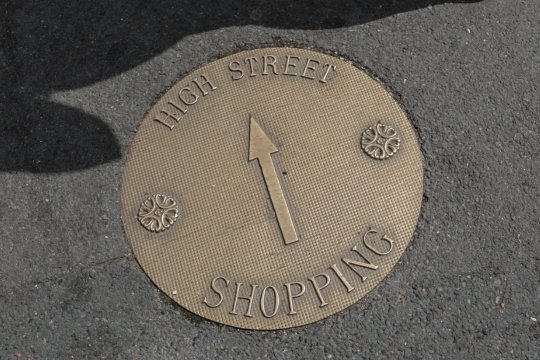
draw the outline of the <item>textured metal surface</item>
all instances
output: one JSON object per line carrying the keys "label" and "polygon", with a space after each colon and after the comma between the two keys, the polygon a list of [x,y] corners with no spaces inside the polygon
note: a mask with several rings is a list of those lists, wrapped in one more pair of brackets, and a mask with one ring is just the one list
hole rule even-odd
{"label": "textured metal surface", "polygon": [[[321,319],[345,308],[361,298],[386,276],[401,256],[412,236],[418,217],[422,195],[422,160],[415,133],[405,113],[381,84],[353,65],[337,58],[307,50],[287,48],[266,48],[237,53],[211,63],[189,74],[170,89],[146,115],[132,144],[122,179],[122,199],[124,227],[139,263],[157,286],[184,308],[211,320],[241,328],[276,329],[302,325]],[[151,231],[139,221],[141,202],[161,194],[175,202],[176,223],[165,231]],[[377,159],[363,150],[362,134],[379,123],[392,130],[390,138],[398,140]],[[258,134],[253,134],[254,121]]]}

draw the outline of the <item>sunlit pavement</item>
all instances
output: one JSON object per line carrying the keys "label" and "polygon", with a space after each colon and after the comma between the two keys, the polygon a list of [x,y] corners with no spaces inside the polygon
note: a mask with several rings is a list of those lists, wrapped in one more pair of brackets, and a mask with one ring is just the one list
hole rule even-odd
{"label": "sunlit pavement", "polygon": [[[361,4],[301,1],[248,5],[239,0],[217,5],[212,1],[128,1],[112,5],[105,1],[65,5],[59,1],[4,2],[0,6],[0,143],[0,256],[0,359],[132,359],[299,359],[363,358],[368,359],[538,359],[540,352],[540,226],[538,208],[540,189],[539,171],[540,77],[540,2],[495,0],[431,5],[426,1],[372,1]],[[369,70],[397,95],[417,130],[424,157],[424,199],[416,233],[401,262],[379,286],[351,308],[310,326],[272,332],[245,331],[218,325],[191,314],[177,306],[151,283],[134,259],[121,227],[119,185],[125,158],[140,120],[156,99],[182,75],[207,62],[239,50],[271,45],[307,47],[331,52]]]}

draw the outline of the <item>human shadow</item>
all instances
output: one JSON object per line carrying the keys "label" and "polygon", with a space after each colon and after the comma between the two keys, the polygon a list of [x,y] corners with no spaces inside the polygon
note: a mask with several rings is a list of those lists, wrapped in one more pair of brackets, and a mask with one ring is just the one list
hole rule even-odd
{"label": "human shadow", "polygon": [[64,0],[24,1],[4,0],[0,5],[0,135],[0,171],[59,172],[88,168],[120,158],[121,154],[119,143],[110,127],[101,119],[74,108],[55,103],[47,99],[53,92],[83,87],[108,78],[135,67],[164,51],[188,35],[231,26],[256,25],[273,28],[294,29],[322,29],[346,27],[361,24],[395,14],[445,2],[467,3],[479,0],[368,0],[364,1],[278,0],[257,1],[241,0],[220,1],[216,0],[125,0],[119,1],[101,0],[68,2]]}

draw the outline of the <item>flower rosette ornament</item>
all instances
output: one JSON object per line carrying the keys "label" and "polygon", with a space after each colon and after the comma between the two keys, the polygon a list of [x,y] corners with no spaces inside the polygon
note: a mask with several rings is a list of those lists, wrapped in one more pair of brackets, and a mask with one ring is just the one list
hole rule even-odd
{"label": "flower rosette ornament", "polygon": [[400,140],[396,131],[390,126],[383,124],[379,123],[369,128],[362,134],[361,145],[366,154],[375,159],[382,160],[387,159],[395,154],[398,150],[400,146]]}
{"label": "flower rosette ornament", "polygon": [[165,195],[157,194],[145,200],[139,208],[138,217],[139,222],[148,230],[154,232],[160,232],[170,228],[174,224],[178,217],[178,210],[176,201],[171,197]]}

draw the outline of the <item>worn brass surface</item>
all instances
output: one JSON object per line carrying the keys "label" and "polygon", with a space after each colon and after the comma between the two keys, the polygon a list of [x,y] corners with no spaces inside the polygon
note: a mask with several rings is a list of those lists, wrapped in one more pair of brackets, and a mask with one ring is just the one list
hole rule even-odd
{"label": "worn brass surface", "polygon": [[307,324],[326,317],[358,301],[386,276],[399,259],[411,239],[419,213],[422,195],[422,159],[414,130],[405,113],[383,86],[362,70],[345,61],[320,53],[302,49],[282,48],[266,48],[237,53],[213,62],[189,74],[170,89],[151,109],[143,120],[132,144],[122,179],[123,220],[128,239],[141,266],[158,287],[183,307],[206,318],[236,327],[254,329],[280,329]]}

